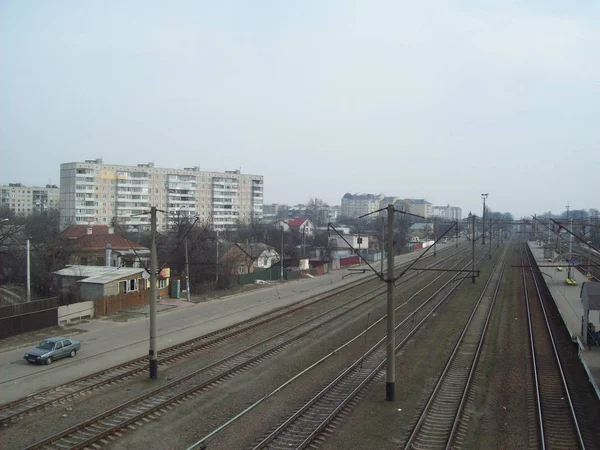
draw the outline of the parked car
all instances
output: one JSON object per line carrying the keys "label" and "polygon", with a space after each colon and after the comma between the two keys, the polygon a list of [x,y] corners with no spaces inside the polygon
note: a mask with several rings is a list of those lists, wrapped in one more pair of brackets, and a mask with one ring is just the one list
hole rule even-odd
{"label": "parked car", "polygon": [[30,349],[24,354],[24,359],[30,363],[43,364],[50,364],[55,360],[65,357],[74,357],[81,348],[81,343],[73,339],[62,337],[55,337],[46,339],[38,344],[35,348]]}

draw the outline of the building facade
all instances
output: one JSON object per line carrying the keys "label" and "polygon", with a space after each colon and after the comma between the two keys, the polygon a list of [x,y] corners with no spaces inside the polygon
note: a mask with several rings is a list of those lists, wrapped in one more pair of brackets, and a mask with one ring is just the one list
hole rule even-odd
{"label": "building facade", "polygon": [[424,199],[409,199],[409,213],[417,215],[426,218],[431,217],[433,212],[432,204]]}
{"label": "building facade", "polygon": [[354,218],[371,213],[379,209],[381,200],[384,198],[383,195],[363,194],[353,194],[347,193],[342,197],[341,204],[341,216]]}
{"label": "building facade", "polygon": [[64,227],[71,224],[106,225],[116,220],[119,225],[134,230],[149,230],[151,217],[147,213],[152,205],[163,211],[157,215],[157,230],[164,231],[172,223],[182,217],[197,218],[201,222],[219,230],[235,227],[238,221],[245,222],[263,217],[263,176],[243,174],[238,171],[214,172],[202,171],[197,167],[181,169],[158,168],[152,163],[130,166],[106,164],[100,159],[61,164],[60,201],[61,220]]}
{"label": "building facade", "polygon": [[50,209],[59,209],[59,190],[58,186],[49,184],[44,187],[32,186],[26,186],[20,183],[10,183],[7,185],[0,185],[0,207],[8,208],[16,215],[23,216],[46,211]]}
{"label": "building facade", "polygon": [[462,220],[462,211],[460,207],[457,207],[448,205],[446,206],[432,206],[432,215],[434,216],[441,217],[445,219],[454,221],[458,221]]}

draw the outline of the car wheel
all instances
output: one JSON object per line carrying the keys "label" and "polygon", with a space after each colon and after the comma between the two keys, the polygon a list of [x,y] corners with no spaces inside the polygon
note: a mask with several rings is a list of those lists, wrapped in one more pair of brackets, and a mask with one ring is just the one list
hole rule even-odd
{"label": "car wheel", "polygon": [[76,350],[72,350],[69,355],[70,358],[75,357],[76,353]]}
{"label": "car wheel", "polygon": [[53,361],[52,357],[48,357],[45,361],[46,366],[47,365],[50,365]]}

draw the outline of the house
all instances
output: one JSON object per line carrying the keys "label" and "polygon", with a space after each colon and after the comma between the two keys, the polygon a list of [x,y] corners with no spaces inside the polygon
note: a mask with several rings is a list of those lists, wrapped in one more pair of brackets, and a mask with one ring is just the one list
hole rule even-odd
{"label": "house", "polygon": [[[79,265],[69,265],[53,274],[59,277],[59,287],[62,295],[73,295],[77,301],[91,301],[105,296],[145,291],[150,289],[150,274],[143,268],[114,267]],[[157,286],[160,295],[166,295],[166,290],[169,286],[170,274],[170,268],[164,268],[157,274]]]}
{"label": "house", "polygon": [[336,234],[332,234],[329,238],[329,247],[332,259],[336,259],[352,255],[356,252],[364,253],[368,252],[369,240],[368,236],[353,234],[344,235],[343,238]]}
{"label": "house", "polygon": [[234,243],[219,259],[220,264],[229,267],[231,274],[245,274],[254,272],[256,268],[266,269],[271,268],[274,264],[280,260],[280,257],[273,247],[263,243]]}
{"label": "house", "polygon": [[[114,233],[114,228],[104,225],[87,226],[83,225],[72,225],[63,232],[63,236],[68,240],[73,251],[68,262],[73,265],[88,265],[120,267],[132,267],[137,268],[149,266],[150,256],[150,249],[139,244],[133,242],[121,235]],[[106,264],[108,247],[112,250],[108,257],[109,264]]]}
{"label": "house", "polygon": [[304,234],[309,237],[313,237],[315,233],[315,229],[314,225],[310,219],[303,217],[297,217],[287,221],[288,228],[292,230],[297,231]]}
{"label": "house", "polygon": [[78,300],[85,301],[95,300],[104,296],[143,290],[147,290],[147,284],[145,279],[150,277],[143,268],[134,268],[114,267],[79,265],[71,265],[53,273],[60,278],[60,284],[61,293],[66,294],[77,294]]}

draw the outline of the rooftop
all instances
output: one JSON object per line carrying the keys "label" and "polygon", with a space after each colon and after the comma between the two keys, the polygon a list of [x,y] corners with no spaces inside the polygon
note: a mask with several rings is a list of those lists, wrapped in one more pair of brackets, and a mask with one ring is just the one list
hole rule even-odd
{"label": "rooftop", "polygon": [[288,225],[293,228],[297,228],[301,226],[306,220],[309,220],[305,217],[297,217],[299,218],[294,218],[287,221]]}
{"label": "rooftop", "polygon": [[82,279],[78,282],[87,283],[105,284],[118,279],[146,272],[144,268],[106,267],[102,266],[71,265],[53,273],[57,275],[64,276],[81,277]]}

